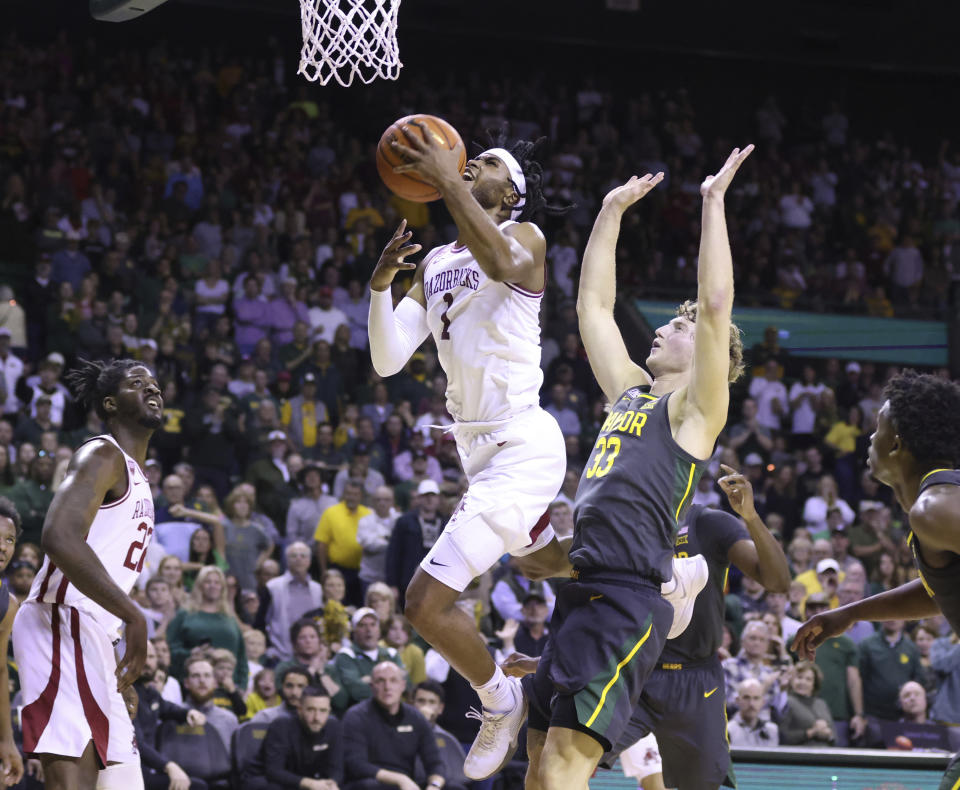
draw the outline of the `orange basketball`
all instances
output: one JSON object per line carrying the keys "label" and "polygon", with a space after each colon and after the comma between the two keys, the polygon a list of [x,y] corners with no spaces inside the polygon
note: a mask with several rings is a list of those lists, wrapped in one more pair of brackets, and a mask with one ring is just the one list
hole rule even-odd
{"label": "orange basketball", "polygon": [[[419,134],[423,140],[423,132],[420,127],[409,125],[414,120],[424,125],[436,143],[452,150],[462,142],[460,135],[450,124],[441,118],[425,114],[415,114],[399,119],[388,127],[380,138],[376,153],[376,164],[380,176],[389,189],[402,198],[416,202],[430,202],[438,199],[442,196],[433,186],[420,178],[414,173],[394,173],[393,168],[407,163],[403,155],[392,148],[390,144],[394,139],[403,145],[408,143],[402,128],[407,123],[409,134]],[[462,147],[458,167],[460,173],[464,174],[466,163],[466,151]]]}

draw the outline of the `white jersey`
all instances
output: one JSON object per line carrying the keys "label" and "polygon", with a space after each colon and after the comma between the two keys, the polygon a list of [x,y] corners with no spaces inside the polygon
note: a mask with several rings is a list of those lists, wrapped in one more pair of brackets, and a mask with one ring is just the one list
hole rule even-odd
{"label": "white jersey", "polygon": [[[539,392],[542,382],[539,316],[543,291],[532,292],[510,283],[494,281],[485,274],[468,248],[452,243],[432,250],[425,259],[423,287],[427,306],[427,321],[436,343],[440,363],[447,377],[447,410],[459,422],[498,422],[539,403]],[[516,223],[507,220],[500,228]]]}
{"label": "white jersey", "polygon": [[[141,571],[145,555],[154,531],[154,505],[149,482],[136,460],[126,453],[111,435],[102,435],[87,441],[105,440],[117,447],[123,454],[127,471],[127,489],[121,498],[99,508],[89,529],[86,542],[98,557],[113,581],[129,595]],[[93,617],[112,638],[118,637],[121,620],[80,592],[51,560],[48,554],[34,581],[27,600],[71,606]]]}

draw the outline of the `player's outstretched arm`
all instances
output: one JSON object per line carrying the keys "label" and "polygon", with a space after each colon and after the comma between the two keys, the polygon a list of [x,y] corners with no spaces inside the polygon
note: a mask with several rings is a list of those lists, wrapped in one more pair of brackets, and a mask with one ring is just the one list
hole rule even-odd
{"label": "player's outstretched arm", "polygon": [[648,384],[652,381],[646,371],[631,360],[613,315],[616,298],[616,249],[623,213],[663,180],[663,172],[654,175],[648,174],[641,178],[635,176],[606,195],[588,240],[582,262],[577,305],[580,333],[593,372],[608,401],[612,403],[630,386],[643,383]]}
{"label": "player's outstretched arm", "polygon": [[121,688],[129,686],[139,677],[146,657],[146,622],[137,605],[112,579],[96,554],[86,542],[86,537],[98,509],[106,495],[126,478],[125,462],[119,450],[107,441],[90,442],[77,451],[70,463],[65,477],[51,503],[44,522],[41,540],[42,549],[78,590],[126,624],[126,653],[118,668]]}
{"label": "player's outstretched arm", "polygon": [[390,286],[398,272],[416,269],[416,264],[406,262],[404,258],[422,249],[420,244],[408,244],[413,234],[407,230],[404,218],[384,249],[371,278],[371,297],[368,318],[368,331],[372,363],[378,374],[385,377],[398,373],[429,334],[425,309],[426,304],[422,284],[423,271],[422,266],[417,272],[414,284],[394,311]]}
{"label": "player's outstretched arm", "polygon": [[677,436],[678,443],[695,457],[702,458],[710,455],[717,436],[724,426],[728,413],[729,337],[734,291],[732,258],[725,219],[724,196],[735,173],[754,148],[750,144],[744,150],[734,149],[718,173],[707,177],[701,186],[703,201],[701,237],[699,256],[697,310],[691,378],[687,389],[683,420]]}
{"label": "player's outstretched arm", "polygon": [[22,778],[24,770],[23,761],[14,740],[11,721],[8,666],[6,659],[14,618],[19,607],[15,598],[11,594],[7,612],[0,624],[0,764],[3,774],[0,781],[8,786],[17,784]]}
{"label": "player's outstretched arm", "polygon": [[856,602],[812,617],[799,629],[790,648],[804,658],[813,659],[817,647],[829,638],[844,632],[855,623],[862,620],[877,622],[887,620],[919,620],[941,614],[939,607],[925,589],[921,580],[915,579],[903,585]]}
{"label": "player's outstretched arm", "polygon": [[423,136],[404,130],[406,144],[394,142],[393,147],[410,162],[394,168],[395,172],[415,172],[439,190],[457,227],[459,240],[466,245],[485,274],[495,281],[529,285],[532,277],[541,283],[546,251],[546,242],[540,230],[530,222],[509,226],[502,231],[473,196],[458,167],[463,143],[451,150],[437,144],[426,128],[414,121],[421,128]]}
{"label": "player's outstretched arm", "polygon": [[725,475],[718,480],[719,485],[726,495],[733,510],[744,520],[751,539],[737,541],[728,552],[729,561],[769,591],[786,594],[789,589],[791,578],[788,562],[783,550],[756,511],[752,485],[746,477],[727,465],[720,465]]}

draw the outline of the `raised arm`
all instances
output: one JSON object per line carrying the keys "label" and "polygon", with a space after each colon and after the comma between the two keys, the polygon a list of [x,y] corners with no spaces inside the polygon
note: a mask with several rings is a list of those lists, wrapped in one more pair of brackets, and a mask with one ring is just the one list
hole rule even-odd
{"label": "raised arm", "polygon": [[417,272],[414,284],[394,311],[390,286],[398,272],[416,269],[416,264],[406,262],[404,258],[422,249],[420,244],[408,244],[413,234],[407,230],[404,218],[383,251],[371,278],[371,297],[368,318],[368,331],[372,364],[377,373],[385,378],[400,371],[415,351],[424,341],[429,333],[426,317],[426,303],[422,285],[423,271],[422,266]]}
{"label": "raised arm", "polygon": [[582,263],[577,305],[580,333],[593,372],[608,401],[612,403],[631,385],[651,382],[650,374],[631,360],[614,317],[614,309],[616,298],[616,249],[623,213],[664,179],[662,172],[655,175],[647,174],[642,179],[635,176],[606,195],[587,243]]}
{"label": "raised arm", "polygon": [[697,457],[708,457],[712,451],[715,440],[724,426],[728,414],[729,336],[734,292],[732,259],[726,227],[724,201],[725,193],[736,171],[754,148],[750,144],[743,151],[735,148],[719,172],[706,178],[700,188],[703,199],[701,237],[699,257],[697,310],[691,378],[686,393],[682,422],[676,438],[682,447]]}
{"label": "raised arm", "polygon": [[887,620],[918,620],[939,615],[941,611],[935,601],[927,592],[919,578],[900,586],[861,600],[812,617],[800,628],[793,641],[791,649],[802,657],[813,660],[817,647],[830,637],[843,633],[855,623],[861,620],[877,622]]}
{"label": "raised arm", "polygon": [[752,485],[746,477],[727,465],[721,465],[724,476],[717,482],[726,495],[733,510],[744,520],[751,539],[737,541],[728,551],[728,560],[770,592],[788,593],[791,580],[788,562],[783,550],[756,511]]}
{"label": "raised arm", "polygon": [[86,542],[88,532],[100,505],[109,492],[126,487],[126,469],[122,453],[109,442],[103,440],[87,444],[76,453],[70,463],[65,477],[53,499],[46,515],[41,540],[42,549],[78,590],[126,624],[126,653],[116,669],[122,691],[139,678],[146,656],[146,622],[137,605],[112,579],[95,553]]}

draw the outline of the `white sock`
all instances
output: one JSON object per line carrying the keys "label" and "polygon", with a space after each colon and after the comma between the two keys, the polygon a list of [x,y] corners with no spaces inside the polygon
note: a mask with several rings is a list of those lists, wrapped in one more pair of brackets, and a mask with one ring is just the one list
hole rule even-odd
{"label": "white sock", "polygon": [[493,675],[487,682],[479,686],[473,686],[479,697],[483,707],[487,710],[494,713],[502,713],[512,709],[515,704],[514,692],[511,684],[499,666],[497,666]]}

